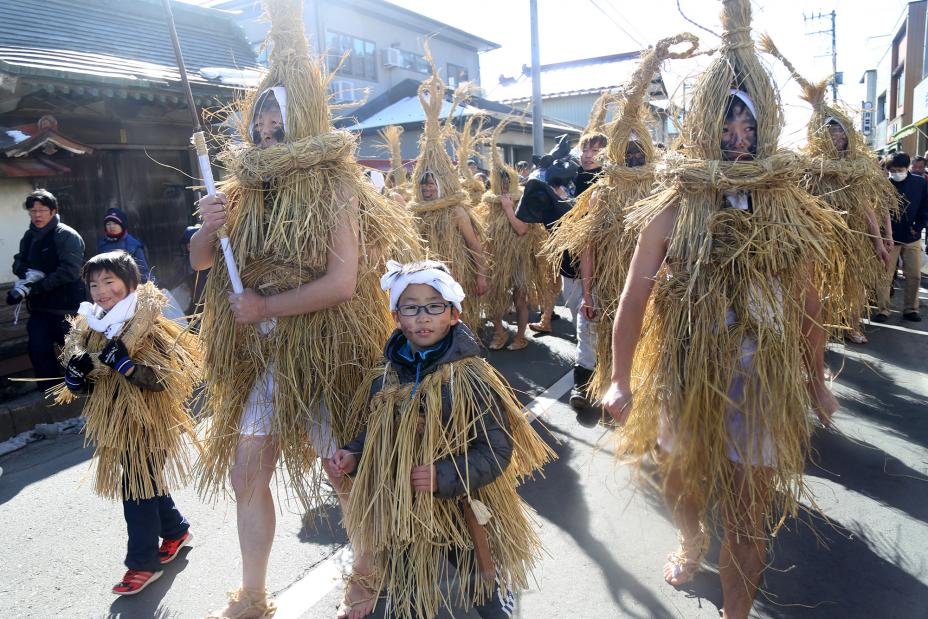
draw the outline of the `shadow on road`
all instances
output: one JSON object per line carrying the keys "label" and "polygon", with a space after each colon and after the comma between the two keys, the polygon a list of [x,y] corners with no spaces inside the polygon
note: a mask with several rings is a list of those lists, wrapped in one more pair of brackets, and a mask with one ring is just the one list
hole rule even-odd
{"label": "shadow on road", "polygon": [[8,455],[0,459],[4,471],[0,481],[0,505],[9,501],[31,484],[40,482],[64,470],[87,462],[92,457],[93,448],[83,446],[83,435],[63,435],[63,436],[32,444],[26,448]]}
{"label": "shadow on road", "polygon": [[177,616],[176,612],[169,608],[162,606],[162,601],[171,587],[175,579],[188,565],[187,555],[190,550],[190,546],[181,550],[184,554],[165,566],[164,573],[159,579],[147,587],[142,594],[127,596],[118,596],[111,605],[108,615],[104,615],[105,619],[134,619],[142,617],[157,619],[166,619]]}
{"label": "shadow on road", "polygon": [[[570,462],[574,450],[567,441],[555,445],[550,436],[543,435],[558,455],[559,459],[545,468],[545,477],[543,483],[529,483],[521,489],[520,494],[539,514],[573,538],[574,542],[596,565],[607,583],[610,594],[617,607],[623,610],[621,616],[635,617],[639,615],[637,609],[628,604],[627,595],[649,610],[645,617],[661,617],[667,614],[666,608],[657,597],[616,561],[607,542],[598,539],[589,532],[592,526],[590,510],[583,494],[580,473],[572,467]],[[561,432],[558,425],[549,421],[547,425],[553,434]],[[558,489],[553,501],[550,493],[544,491],[551,488]]]}

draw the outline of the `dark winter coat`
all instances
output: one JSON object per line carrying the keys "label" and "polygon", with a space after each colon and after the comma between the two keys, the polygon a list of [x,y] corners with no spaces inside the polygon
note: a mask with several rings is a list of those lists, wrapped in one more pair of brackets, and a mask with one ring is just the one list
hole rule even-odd
{"label": "dark winter coat", "polygon": [[30,292],[26,299],[29,313],[74,314],[85,297],[85,291],[79,275],[84,262],[85,243],[78,232],[61,222],[57,213],[48,224],[40,229],[31,224],[21,240],[18,253],[14,256],[13,271],[17,277],[24,278],[28,269],[35,269],[44,273],[45,277],[31,286]]}
{"label": "dark winter coat", "polygon": [[[443,498],[454,498],[493,482],[509,464],[512,454],[512,445],[507,418],[497,398],[492,401],[480,403],[479,410],[488,411],[483,414],[482,423],[477,423],[477,434],[468,445],[467,453],[435,461],[437,486],[436,495]],[[433,348],[417,353],[411,353],[405,336],[398,330],[392,335],[385,348],[385,356],[402,384],[411,383],[417,385],[424,377],[440,368],[444,364],[479,355],[480,349],[475,337],[466,325],[460,323],[451,329],[448,335]],[[442,385],[442,421],[447,425],[450,419],[451,407],[451,393],[447,385]],[[366,429],[344,448],[358,454],[363,454],[366,438]],[[378,378],[372,386],[371,397],[382,389],[382,378]],[[469,474],[469,488],[457,472],[466,470]]]}
{"label": "dark winter coat", "polygon": [[147,282],[150,278],[150,268],[144,253],[144,247],[143,243],[128,233],[128,222],[126,214],[118,208],[109,208],[104,218],[104,222],[109,219],[116,221],[123,228],[123,234],[119,237],[113,238],[105,235],[98,241],[97,254],[120,250],[126,251],[135,261],[141,274],[141,283]]}

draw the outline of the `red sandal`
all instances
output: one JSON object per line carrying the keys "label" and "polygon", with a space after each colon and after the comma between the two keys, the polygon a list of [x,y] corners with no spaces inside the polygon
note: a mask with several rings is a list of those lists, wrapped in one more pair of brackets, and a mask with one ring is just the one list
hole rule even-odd
{"label": "red sandal", "polygon": [[130,569],[126,571],[121,582],[117,583],[112,589],[113,593],[119,595],[133,595],[140,592],[153,582],[162,576],[162,571],[149,572]]}
{"label": "red sandal", "polygon": [[175,559],[183,547],[189,546],[193,539],[192,533],[188,530],[180,538],[174,539],[164,539],[159,549],[159,560],[162,565],[169,563]]}

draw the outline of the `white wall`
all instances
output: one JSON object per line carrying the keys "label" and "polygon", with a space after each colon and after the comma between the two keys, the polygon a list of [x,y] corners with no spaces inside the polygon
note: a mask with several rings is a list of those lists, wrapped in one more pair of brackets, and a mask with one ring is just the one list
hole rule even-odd
{"label": "white wall", "polygon": [[11,270],[14,255],[18,252],[20,240],[30,224],[28,213],[23,209],[23,202],[25,198],[33,189],[31,182],[27,179],[0,178],[0,283],[7,283],[16,279]]}

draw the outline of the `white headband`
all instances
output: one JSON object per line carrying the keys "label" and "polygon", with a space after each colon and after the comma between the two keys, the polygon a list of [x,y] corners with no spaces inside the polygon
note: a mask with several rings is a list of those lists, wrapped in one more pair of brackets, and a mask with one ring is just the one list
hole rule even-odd
{"label": "white headband", "polygon": [[287,130],[287,125],[286,121],[287,115],[287,95],[285,87],[281,86],[276,86],[267,89],[261,93],[257,99],[255,104],[251,122],[250,130],[253,130],[259,113],[265,102],[269,96],[273,95],[277,103],[280,110],[282,123],[285,134]]}
{"label": "white headband", "polygon": [[385,291],[389,291],[391,312],[397,310],[399,298],[407,287],[412,284],[426,284],[437,290],[443,299],[451,303],[457,310],[461,312],[461,301],[465,298],[465,294],[459,283],[447,272],[437,268],[429,268],[409,273],[402,273],[403,265],[398,262],[391,260],[386,263],[387,269],[380,282],[381,288]]}
{"label": "white headband", "polygon": [[744,91],[732,88],[729,94],[736,97],[742,101],[749,110],[754,118],[755,121],[759,121],[754,104],[752,100],[748,94]]}

